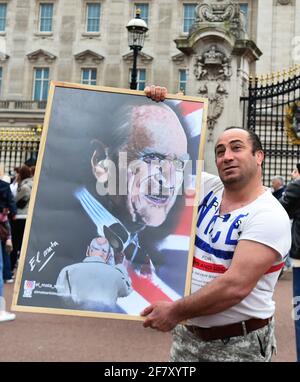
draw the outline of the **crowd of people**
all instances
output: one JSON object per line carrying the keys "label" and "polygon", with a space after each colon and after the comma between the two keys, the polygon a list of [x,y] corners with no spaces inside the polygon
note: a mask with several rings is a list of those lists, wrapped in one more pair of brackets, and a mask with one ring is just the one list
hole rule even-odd
{"label": "crowd of people", "polygon": [[1,239],[0,254],[0,322],[15,320],[15,314],[6,311],[5,304],[5,300],[3,296],[4,291],[3,284],[8,283],[13,283],[21,249],[26,220],[28,211],[28,207],[31,194],[35,167],[24,164],[20,167],[15,167],[13,178],[4,173],[3,165],[0,170],[0,239]]}

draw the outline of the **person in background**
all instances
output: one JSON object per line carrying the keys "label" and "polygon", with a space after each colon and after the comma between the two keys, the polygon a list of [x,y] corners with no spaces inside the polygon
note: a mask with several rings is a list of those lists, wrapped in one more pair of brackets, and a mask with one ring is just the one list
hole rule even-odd
{"label": "person in background", "polygon": [[11,223],[10,225],[9,214],[11,219],[10,211],[14,212],[13,213],[13,217],[15,218],[16,210],[14,199],[12,199],[11,208],[2,208],[2,212],[0,212],[0,236],[2,249],[3,265],[3,279],[5,283],[13,283],[13,275],[11,269],[11,264],[10,255],[13,249],[12,244]]}
{"label": "person in background", "polygon": [[285,190],[284,178],[281,176],[277,175],[273,177],[271,181],[272,181],[272,185],[273,191],[272,193],[275,198],[279,200],[282,196]]}
{"label": "person in background", "polygon": [[10,176],[5,173],[4,169],[4,165],[2,164],[0,164],[0,179],[8,183],[9,185],[11,180],[10,177]]}
{"label": "person in background", "polygon": [[31,173],[31,177],[34,178],[35,172],[36,167],[35,166],[31,166],[30,169]]}
{"label": "person in background", "polygon": [[14,170],[13,175],[12,177],[10,186],[13,196],[16,197],[17,190],[18,186],[18,175],[20,167],[15,167]]}
{"label": "person in background", "polygon": [[28,210],[28,207],[31,194],[33,180],[31,175],[31,171],[29,167],[25,165],[20,167],[17,177],[18,186],[16,196],[17,213],[16,218],[12,223],[12,232],[13,246],[13,250],[11,254],[11,266],[13,270],[16,265],[22,245],[23,237]]}
{"label": "person in background", "polygon": [[10,321],[15,319],[15,314],[7,312],[5,309],[5,300],[3,294],[3,249],[5,250],[8,245],[9,233],[7,224],[7,212],[9,211],[14,219],[16,212],[16,208],[14,200],[8,183],[0,179],[0,217],[2,221],[0,223],[1,243],[0,248],[0,322]]}
{"label": "person in background", "polygon": [[[0,213],[0,227],[2,251],[3,263],[3,279],[5,283],[13,283],[13,275],[11,269],[11,263],[10,254],[12,251],[11,225],[9,219],[10,215],[9,214],[9,209],[4,207]],[[10,185],[11,180],[10,176],[5,173],[4,169],[4,165],[0,164],[0,179]]]}
{"label": "person in background", "polygon": [[300,162],[294,168],[291,175],[293,180],[287,185],[285,192],[280,200],[281,204],[285,208],[291,219],[293,219],[292,226],[292,244],[289,256],[292,262],[293,272],[293,293],[295,308],[295,313],[294,317],[295,323],[296,340],[297,356],[297,361],[300,362],[300,317],[296,314],[297,308],[300,302],[299,298],[300,294]]}

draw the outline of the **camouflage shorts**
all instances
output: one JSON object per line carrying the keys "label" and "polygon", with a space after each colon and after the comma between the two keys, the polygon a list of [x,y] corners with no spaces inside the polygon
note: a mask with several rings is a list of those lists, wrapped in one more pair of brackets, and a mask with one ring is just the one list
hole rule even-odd
{"label": "camouflage shorts", "polygon": [[262,328],[254,331],[244,336],[233,337],[220,340],[204,341],[191,332],[183,325],[178,325],[173,331],[173,341],[171,349],[170,358],[170,362],[267,362],[271,361],[272,354],[276,351],[276,342],[274,332],[274,318],[269,324]]}

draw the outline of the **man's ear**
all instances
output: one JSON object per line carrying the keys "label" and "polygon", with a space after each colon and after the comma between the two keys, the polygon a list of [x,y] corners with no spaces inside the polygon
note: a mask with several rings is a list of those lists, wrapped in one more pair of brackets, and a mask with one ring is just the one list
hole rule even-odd
{"label": "man's ear", "polygon": [[107,155],[105,159],[98,161],[97,160],[97,151],[95,150],[92,156],[91,160],[92,170],[97,182],[102,183],[104,183],[108,181],[109,173],[109,160]]}
{"label": "man's ear", "polygon": [[264,152],[261,150],[260,150],[256,151],[257,164],[258,163],[260,165],[262,165],[264,158]]}

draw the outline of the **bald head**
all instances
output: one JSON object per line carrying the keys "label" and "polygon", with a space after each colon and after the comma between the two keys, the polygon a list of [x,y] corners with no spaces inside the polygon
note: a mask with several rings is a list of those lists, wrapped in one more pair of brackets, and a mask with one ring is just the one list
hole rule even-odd
{"label": "bald head", "polygon": [[168,154],[172,154],[178,157],[184,155],[187,151],[187,138],[178,118],[174,112],[168,107],[164,105],[144,105],[133,107],[131,116],[132,126],[132,136],[129,138],[128,149],[137,152],[142,152],[146,149],[153,149],[155,152],[167,155]]}

